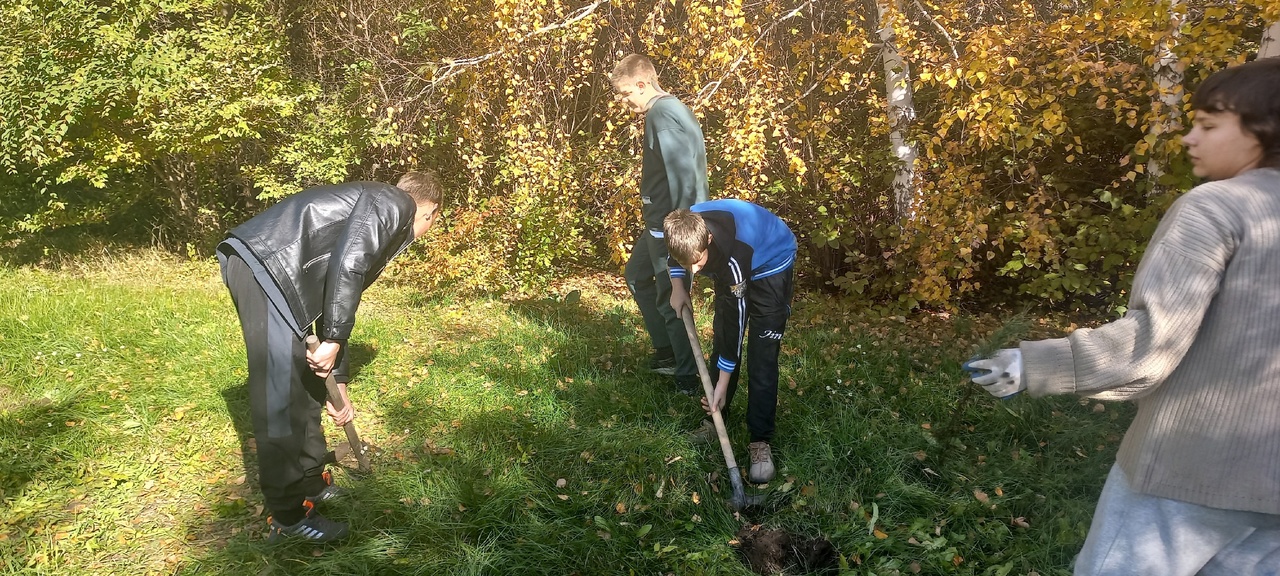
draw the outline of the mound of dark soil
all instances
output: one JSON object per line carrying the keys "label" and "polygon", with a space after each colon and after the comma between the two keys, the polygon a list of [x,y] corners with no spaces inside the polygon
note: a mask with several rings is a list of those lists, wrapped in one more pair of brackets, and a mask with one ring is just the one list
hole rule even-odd
{"label": "mound of dark soil", "polygon": [[824,538],[811,539],[806,537],[789,534],[785,531],[764,529],[761,525],[745,525],[736,535],[737,548],[745,563],[758,574],[771,575],[780,573],[795,574],[803,573],[816,574],[835,573],[837,553],[832,544]]}

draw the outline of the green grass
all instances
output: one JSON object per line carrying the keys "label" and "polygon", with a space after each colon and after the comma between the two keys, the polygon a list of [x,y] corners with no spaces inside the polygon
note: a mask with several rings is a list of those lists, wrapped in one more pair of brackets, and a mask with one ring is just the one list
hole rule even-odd
{"label": "green grass", "polygon": [[[0,574],[748,574],[730,540],[745,523],[831,539],[849,574],[1064,574],[1086,532],[1095,500],[1131,412],[1124,405],[1097,406],[1071,398],[995,401],[978,392],[959,408],[965,384],[957,363],[998,325],[988,317],[872,319],[825,297],[801,296],[785,340],[775,453],[780,472],[765,508],[736,515],[723,504],[728,487],[718,449],[692,445],[683,434],[700,420],[695,404],[642,370],[648,352],[637,315],[615,277],[568,279],[542,300],[456,299],[386,282],[367,293],[352,343],[356,372],[352,388],[361,434],[378,448],[371,478],[338,477],[355,492],[325,514],[351,522],[357,535],[340,545],[267,547],[247,411],[243,341],[215,265],[143,254],[60,269],[0,268]],[[746,460],[741,394],[730,427],[739,460]],[[343,440],[330,425],[330,447]],[[708,343],[709,317],[699,320]]]}

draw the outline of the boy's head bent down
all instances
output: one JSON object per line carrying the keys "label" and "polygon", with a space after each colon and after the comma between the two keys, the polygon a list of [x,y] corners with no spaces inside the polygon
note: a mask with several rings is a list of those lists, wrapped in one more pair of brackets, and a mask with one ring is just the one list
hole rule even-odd
{"label": "boy's head bent down", "polygon": [[706,264],[708,250],[712,237],[702,216],[685,207],[670,213],[663,219],[664,234],[670,255],[678,262],[695,273]]}
{"label": "boy's head bent down", "polygon": [[616,99],[624,103],[633,113],[641,114],[647,111],[654,97],[664,94],[659,84],[656,68],[648,58],[639,54],[628,54],[617,63],[608,77]]}
{"label": "boy's head bent down", "polygon": [[438,217],[443,194],[443,188],[436,174],[431,171],[421,172],[411,171],[404,174],[395,186],[411,197],[417,206],[414,218],[413,229],[414,238],[422,237],[434,224]]}
{"label": "boy's head bent down", "polygon": [[1183,138],[1195,175],[1212,180],[1231,178],[1250,169],[1261,167],[1280,167],[1280,97],[1280,58],[1267,58],[1222,70],[1212,75],[1201,84],[1192,98],[1192,106],[1196,113],[1191,131]]}

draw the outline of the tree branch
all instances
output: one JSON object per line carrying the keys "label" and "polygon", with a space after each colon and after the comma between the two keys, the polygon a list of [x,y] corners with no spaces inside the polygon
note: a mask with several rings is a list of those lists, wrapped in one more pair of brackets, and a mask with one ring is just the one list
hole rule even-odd
{"label": "tree branch", "polygon": [[959,56],[955,46],[955,41],[943,26],[930,14],[919,0],[914,0],[916,7],[934,24],[947,40],[948,45],[955,60],[959,62]]}
{"label": "tree branch", "polygon": [[[705,85],[694,98],[695,104],[699,104],[711,98],[727,77],[735,71],[750,51],[744,50],[719,79]],[[757,45],[781,23],[797,15],[805,8],[812,4],[812,0],[806,0],[805,2],[790,11],[774,22],[756,38],[752,45],[752,49]]]}
{"label": "tree branch", "polygon": [[[430,86],[434,87],[460,74],[467,69],[480,64],[488,60],[505,53],[506,49],[500,49],[483,55],[460,59],[445,59],[440,62],[444,66],[435,70],[429,82]],[[568,27],[588,17],[601,5],[609,2],[609,0],[596,0],[596,1],[579,9],[560,22],[546,25],[535,30],[517,40],[515,44],[519,44],[533,37],[554,30]]]}

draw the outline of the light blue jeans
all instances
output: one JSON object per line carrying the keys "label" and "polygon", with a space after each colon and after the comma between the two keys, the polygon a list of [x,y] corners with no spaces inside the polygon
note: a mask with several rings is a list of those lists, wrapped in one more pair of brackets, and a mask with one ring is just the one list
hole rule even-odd
{"label": "light blue jeans", "polygon": [[1274,515],[1214,508],[1133,492],[1123,471],[1116,463],[1111,469],[1098,502],[1087,539],[1075,563],[1074,576],[1280,576],[1280,515]]}

